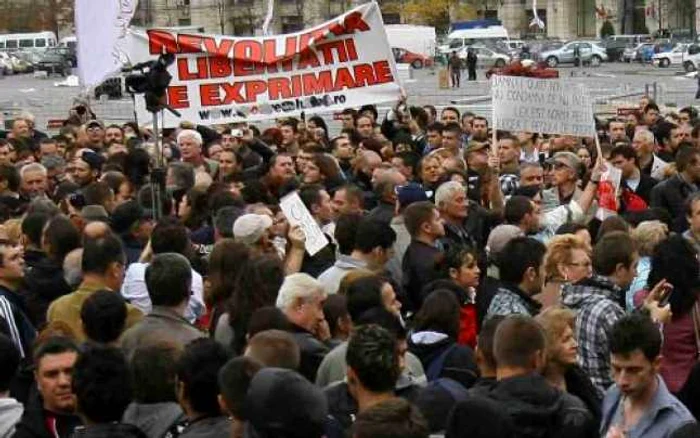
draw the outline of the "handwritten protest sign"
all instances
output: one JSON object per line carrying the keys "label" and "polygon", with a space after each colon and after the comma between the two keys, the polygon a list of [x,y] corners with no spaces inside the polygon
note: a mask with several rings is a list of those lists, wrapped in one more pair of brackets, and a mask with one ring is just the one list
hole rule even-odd
{"label": "handwritten protest sign", "polygon": [[493,122],[494,129],[513,131],[522,131],[552,134],[566,134],[578,136],[596,136],[593,114],[593,103],[586,88],[581,84],[574,84],[558,79],[538,79],[523,77],[494,75],[491,79]]}
{"label": "handwritten protest sign", "polygon": [[306,250],[310,256],[313,256],[326,246],[329,242],[317,223],[304,204],[296,191],[287,195],[280,200],[280,208],[287,219],[292,226],[299,225],[304,232],[306,238],[305,245]]}
{"label": "handwritten protest sign", "polygon": [[[164,53],[176,54],[175,62],[167,68],[173,79],[166,92],[168,104],[182,114],[181,120],[171,114],[165,113],[165,127],[174,127],[182,120],[208,125],[246,120],[251,121],[298,115],[302,113],[336,111],[344,108],[398,100],[401,94],[397,70],[377,2],[372,2],[360,6],[331,21],[297,33],[272,36],[244,37],[178,33],[172,30],[132,30],[129,40],[129,59],[132,64],[151,60]],[[138,120],[151,120],[142,99],[136,99]]]}

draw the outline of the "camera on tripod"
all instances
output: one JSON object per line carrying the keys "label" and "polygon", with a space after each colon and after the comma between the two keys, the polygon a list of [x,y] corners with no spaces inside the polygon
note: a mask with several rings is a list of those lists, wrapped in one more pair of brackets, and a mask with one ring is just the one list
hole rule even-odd
{"label": "camera on tripod", "polygon": [[125,85],[128,92],[134,94],[144,94],[145,101],[147,110],[152,113],[167,109],[179,116],[179,114],[167,106],[166,99],[166,90],[172,79],[172,77],[167,70],[167,67],[175,61],[175,54],[163,54],[156,60],[137,64],[122,71],[127,72],[140,72],[129,74],[125,79]]}

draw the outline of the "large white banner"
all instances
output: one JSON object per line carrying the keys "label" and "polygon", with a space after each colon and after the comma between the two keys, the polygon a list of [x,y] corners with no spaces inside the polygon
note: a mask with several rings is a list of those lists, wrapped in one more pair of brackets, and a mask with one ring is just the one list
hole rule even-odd
{"label": "large white banner", "polygon": [[97,85],[107,77],[112,74],[119,71],[126,59],[126,47],[128,26],[135,12],[139,0],[76,0],[75,11],[76,36],[77,40],[78,73],[81,85],[88,87]]}
{"label": "large white banner", "polygon": [[[329,22],[294,34],[254,37],[243,37],[178,33],[171,30],[132,31],[133,39],[129,53],[131,64],[155,59],[161,53],[176,54],[175,62],[167,68],[173,78],[167,90],[168,104],[181,113],[180,119],[166,111],[165,127],[173,127],[184,120],[207,125],[245,120],[254,121],[308,113],[318,113],[366,104],[393,101],[400,99],[401,89],[395,64],[387,39],[378,5],[374,2],[362,5]],[[137,97],[137,114],[140,120],[151,120],[141,97]]]}
{"label": "large white banner", "polygon": [[596,136],[593,112],[593,103],[586,87],[581,84],[574,84],[558,79],[538,79],[523,77],[494,75],[491,79],[493,129],[513,131],[522,131],[551,134],[567,134],[577,136]]}

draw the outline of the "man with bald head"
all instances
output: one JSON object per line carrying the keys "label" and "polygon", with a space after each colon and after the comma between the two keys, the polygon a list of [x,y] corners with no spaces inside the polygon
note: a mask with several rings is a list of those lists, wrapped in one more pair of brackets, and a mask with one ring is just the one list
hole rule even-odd
{"label": "man with bald head", "polygon": [[370,211],[368,217],[373,220],[389,225],[395,214],[397,197],[396,192],[396,188],[405,185],[407,182],[405,176],[397,170],[393,169],[383,169],[378,171],[378,174],[373,185],[375,194],[378,199],[378,205]]}
{"label": "man with bald head", "polygon": [[655,147],[654,140],[654,136],[652,132],[645,129],[637,131],[633,138],[632,145],[636,152],[640,168],[643,174],[650,176],[655,179],[660,181],[664,179],[664,172],[668,164],[657,156],[654,152]]}
{"label": "man with bald head", "polygon": [[360,188],[363,192],[364,204],[365,208],[370,209],[374,208],[377,204],[377,199],[373,192],[372,179],[373,174],[376,169],[381,166],[382,162],[380,155],[373,151],[369,150],[360,151],[357,159],[355,165],[354,173],[352,182]]}

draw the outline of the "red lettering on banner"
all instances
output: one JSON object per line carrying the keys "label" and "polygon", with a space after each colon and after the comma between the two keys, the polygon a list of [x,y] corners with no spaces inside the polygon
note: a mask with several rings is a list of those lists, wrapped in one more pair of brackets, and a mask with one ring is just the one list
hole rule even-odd
{"label": "red lettering on banner", "polygon": [[176,38],[171,32],[156,30],[148,30],[147,34],[149,42],[149,54],[154,55],[159,55],[165,53],[178,53],[178,48]]}
{"label": "red lettering on banner", "polygon": [[336,77],[333,88],[333,91],[339,91],[348,88],[348,89],[356,87],[353,77],[348,68],[342,67],[337,69],[336,73]]}
{"label": "red lettering on banner", "polygon": [[202,36],[185,34],[178,34],[178,39],[179,53],[202,53]]}
{"label": "red lettering on banner", "polygon": [[352,12],[345,17],[343,22],[344,30],[344,34],[351,34],[357,31],[364,32],[370,30],[370,26],[365,22],[360,12]]}
{"label": "red lettering on banner", "polygon": [[302,69],[310,67],[313,68],[320,67],[320,63],[316,54],[313,50],[309,48],[300,53],[299,60],[297,65],[297,69]]}
{"label": "red lettering on banner", "polygon": [[362,64],[354,66],[354,70],[355,82],[357,86],[369,86],[374,85],[376,81],[375,76],[374,70],[371,65],[367,64]]}
{"label": "red lettering on banner", "polygon": [[270,73],[275,73],[279,70],[277,64],[281,63],[283,71],[291,71],[295,54],[296,54],[296,37],[288,37],[285,41],[285,51],[283,55],[278,55],[276,51],[277,47],[275,40],[265,40],[263,43],[264,58],[263,62],[267,65],[267,71]]}
{"label": "red lettering on banner", "polygon": [[236,43],[234,47],[234,55],[235,59],[234,66],[234,75],[239,76],[246,76],[260,74],[264,73],[264,67],[262,63],[263,59],[263,48],[260,42],[253,40],[243,40]]}
{"label": "red lettering on banner", "polygon": [[233,103],[245,103],[245,99],[243,97],[241,93],[241,89],[243,84],[242,82],[237,82],[235,83],[224,83],[220,84],[225,92],[224,102],[223,103],[227,105]]}
{"label": "red lettering on banner", "polygon": [[309,95],[326,93],[332,90],[333,86],[331,71],[322,71],[317,74],[311,73],[302,75],[304,95],[308,96]]}
{"label": "red lettering on banner", "polygon": [[333,55],[333,50],[335,50],[337,54],[338,58],[338,62],[347,62],[348,58],[344,43],[341,39],[340,41],[335,41],[322,44],[316,47],[317,50],[321,51],[324,61],[325,65],[330,65],[336,62]]}
{"label": "red lettering on banner", "polygon": [[246,86],[246,102],[252,102],[257,101],[258,95],[265,93],[267,89],[267,83],[262,80],[257,80],[253,81],[245,82]]}
{"label": "red lettering on banner", "polygon": [[293,97],[300,97],[303,95],[302,90],[303,86],[302,81],[302,77],[299,75],[294,75],[291,79],[292,88],[291,92]]}
{"label": "red lettering on banner", "polygon": [[378,61],[373,63],[376,79],[376,84],[380,84],[393,82],[394,78],[390,67],[388,61]]}
{"label": "red lettering on banner", "polygon": [[231,52],[232,48],[234,44],[233,40],[229,39],[223,39],[217,44],[216,38],[210,37],[206,37],[203,41],[204,51],[214,56],[221,57],[228,57]]}
{"label": "red lettering on banner", "polygon": [[220,95],[220,84],[200,84],[200,98],[202,106],[212,106],[221,105],[222,101]]}
{"label": "red lettering on banner", "polygon": [[209,57],[209,69],[211,78],[223,78],[231,75],[233,70],[230,59],[226,57]]}
{"label": "red lettering on banner", "polygon": [[288,99],[293,98],[292,93],[290,89],[290,82],[288,78],[271,78],[268,83],[269,97],[271,100]]}
{"label": "red lettering on banner", "polygon": [[358,55],[355,44],[354,39],[350,38],[344,40],[346,47],[348,58],[352,61],[354,61],[358,59]]}
{"label": "red lettering on banner", "polygon": [[169,106],[175,109],[183,109],[189,107],[187,87],[185,86],[170,86],[167,90],[167,97]]}
{"label": "red lettering on banner", "polygon": [[178,77],[181,81],[204,79],[208,78],[207,65],[207,57],[197,57],[196,60],[196,71],[193,72],[189,70],[190,63],[187,58],[181,58],[177,59]]}

